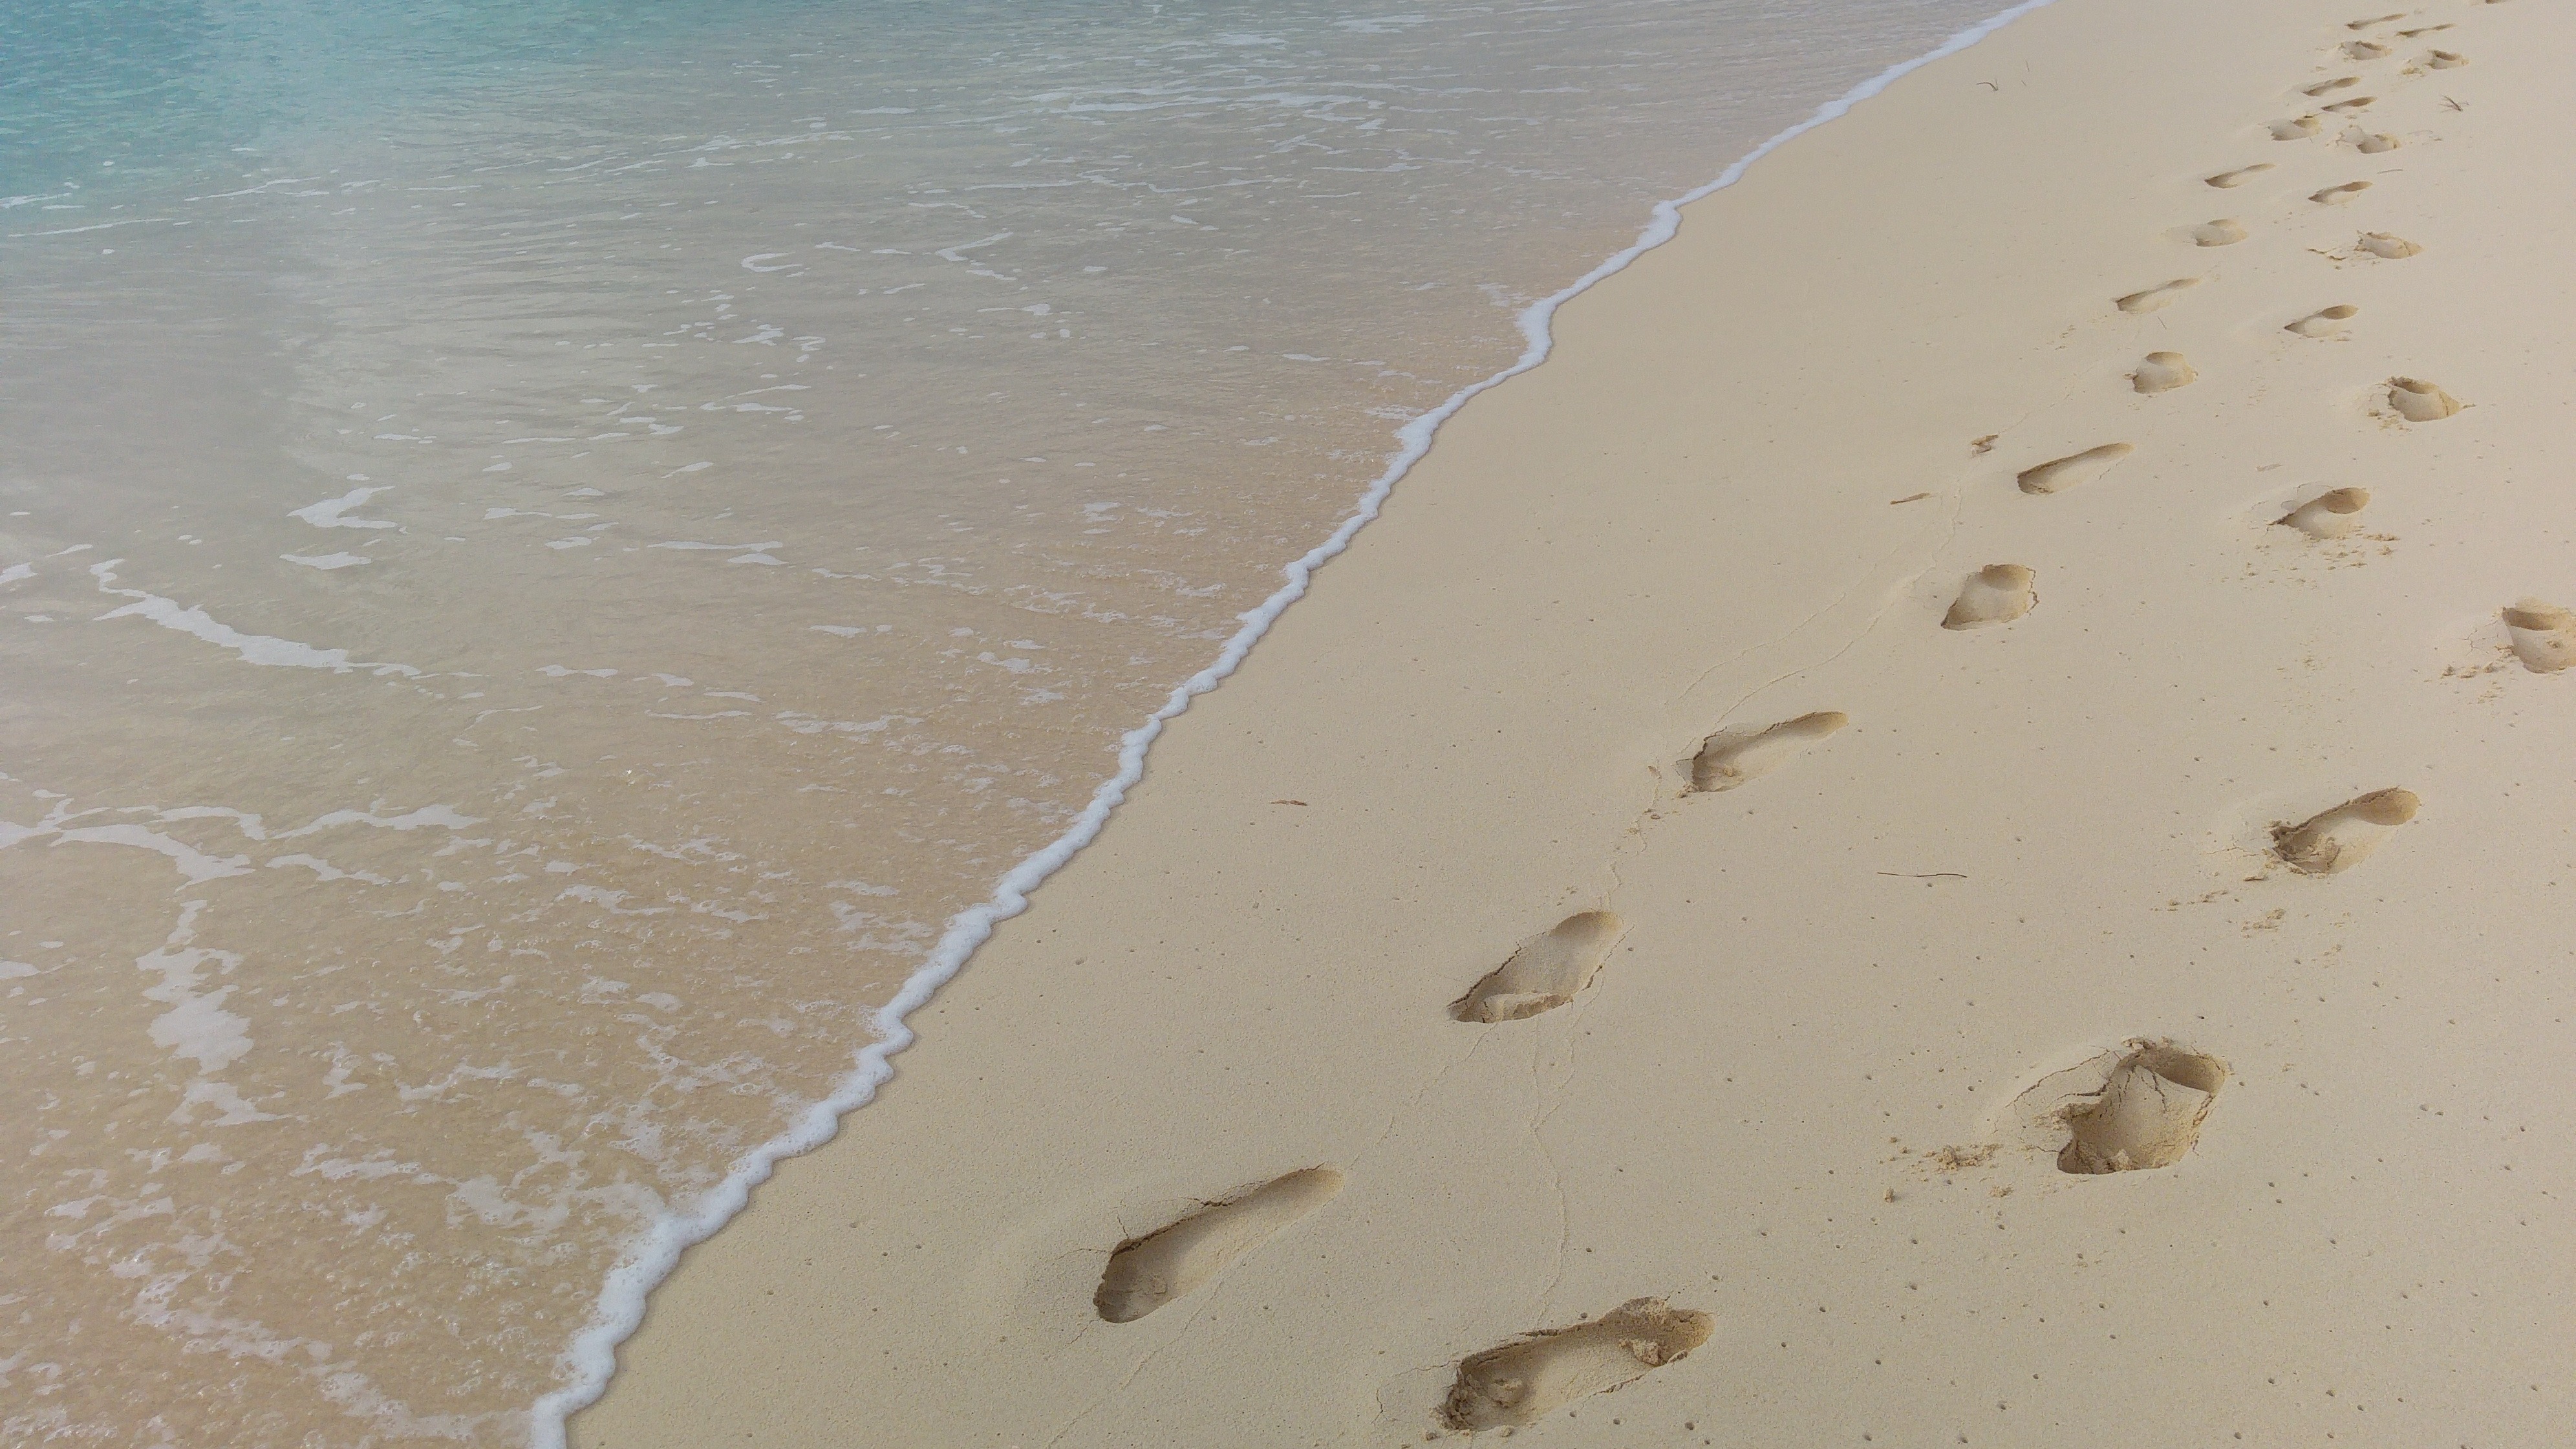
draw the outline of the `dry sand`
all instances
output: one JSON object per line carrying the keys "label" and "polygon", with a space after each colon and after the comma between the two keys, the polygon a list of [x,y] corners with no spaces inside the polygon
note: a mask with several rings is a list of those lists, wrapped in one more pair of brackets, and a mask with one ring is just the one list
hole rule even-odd
{"label": "dry sand", "polygon": [[[1543,1445],[2557,1444],[2576,1409],[2576,1151],[2558,1114],[2576,1095],[2576,676],[2544,606],[2576,604],[2576,366],[2564,138],[2576,132],[2576,15],[2538,0],[2438,3],[2356,30],[2367,5],[2063,0],[1799,140],[1690,212],[1680,238],[1563,311],[1556,359],[1468,407],[1374,525],[1230,682],[1171,730],[1133,802],[929,1010],[892,1086],[663,1286],[579,1445],[1386,1446],[1480,1430]],[[1150,1235],[1198,1208],[1317,1167],[1165,1240]]]}

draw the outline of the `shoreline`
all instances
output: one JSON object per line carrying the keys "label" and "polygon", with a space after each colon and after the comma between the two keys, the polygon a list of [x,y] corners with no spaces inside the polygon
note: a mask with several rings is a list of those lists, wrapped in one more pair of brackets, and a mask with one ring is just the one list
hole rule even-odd
{"label": "shoreline", "polygon": [[[948,1043],[829,1149],[786,1171],[665,1287],[580,1444],[702,1442],[743,1423],[920,1443],[1419,1442],[1464,1358],[1652,1295],[1711,1318],[1717,1347],[1528,1426],[1551,1442],[1610,1442],[1609,1416],[1712,1425],[1732,1443],[1874,1422],[1896,1442],[1973,1422],[1987,1442],[2111,1427],[2290,1432],[2324,1410],[2239,1380],[2267,1351],[2307,1381],[2416,1387],[2367,1421],[2374,1432],[2537,1431],[2564,1392],[2544,1392],[2550,1299],[2497,1267],[2537,1248],[2473,1194],[2428,1204],[2351,1155],[2470,1171],[2475,1152],[2415,1120],[2429,1084],[2485,1107],[2457,1047],[2381,1039],[2412,1020],[2375,993],[2474,1000],[2507,1099],[2536,1097],[2563,979],[2441,976],[2443,943],[2508,935],[2539,960],[2566,922],[2541,834],[2571,791],[2538,773],[2565,702],[2497,663],[2493,609],[2570,575],[2532,471],[2450,498],[2408,480],[2532,457],[2555,401],[2497,360],[2542,344],[2548,213],[2507,194],[2511,156],[2566,106],[2533,91],[2535,7],[2427,6],[2476,67],[2435,83],[2402,53],[2333,65],[2351,17],[2317,4],[2253,20],[2201,3],[2138,19],[2073,0],[2000,34],[1995,81],[1932,65],[1704,204],[1692,227],[1557,318],[1557,365],[1515,378],[1515,406],[1459,411],[1400,498],[1235,686],[1204,699],[1078,871],[930,1007]],[[2131,1041],[2171,1038],[2224,1061],[2197,1146],[2154,1172],[2057,1174],[2012,1108],[2025,1090]],[[1109,1250],[1202,1202],[1325,1165],[1349,1184],[1173,1308],[1110,1329],[1089,1308]],[[1614,910],[1624,933],[1570,1006],[1488,1026],[1450,1021],[1441,1005],[1561,916]],[[2404,781],[2426,805],[2353,877],[2311,880],[2266,865],[2265,828]],[[1683,797],[1676,768],[1712,733],[1831,713],[1852,722],[1733,790]],[[2353,147],[2265,134],[2307,87],[2366,70],[2410,174]],[[2476,1305],[2425,1292],[2399,1352],[2340,1332],[2379,1309],[2340,1238],[2404,1267],[2386,1286],[2479,1283]],[[1962,577],[2006,557],[2036,568],[2038,605],[1985,630],[1941,632]],[[2332,482],[2377,492],[2360,540],[2289,550],[2269,521]],[[2434,302],[2476,245],[2426,193],[2507,237],[2478,280],[2522,310],[2469,322]],[[2373,414],[2371,379],[2423,371],[2485,409],[2425,426]],[[2523,1137],[2495,1204],[2568,1187],[2568,1150]],[[2111,1300],[2160,1367],[2133,1382],[2107,1329],[2041,1326]],[[2017,481],[2042,464],[2118,442],[2135,453],[2058,494]],[[1981,1407],[2038,1366],[2083,1386],[2019,1418]],[[2425,241],[2420,259],[2362,258],[2350,236],[2386,224]],[[2151,395],[2133,382],[2167,346],[2198,364],[2191,383]],[[2444,1227],[2432,1250],[2369,1238],[2374,1213]],[[2350,1177],[2334,1199],[2276,1183],[2288,1165]],[[2358,320],[2282,340],[2282,327],[2358,297]],[[2519,918],[2445,911],[2518,881]],[[2517,792],[2520,830],[2467,830]],[[2252,185],[2210,189],[2198,178],[2259,163]],[[2236,218],[2245,240],[2209,246],[2194,231]],[[2165,307],[2114,308],[2189,276]],[[2410,1100],[2373,1090],[2397,1063]]]}

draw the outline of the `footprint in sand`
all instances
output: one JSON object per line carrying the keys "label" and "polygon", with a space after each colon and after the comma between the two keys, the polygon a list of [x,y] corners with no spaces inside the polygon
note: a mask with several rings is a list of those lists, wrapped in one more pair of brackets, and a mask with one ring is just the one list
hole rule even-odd
{"label": "footprint in sand", "polygon": [[2123,441],[2098,446],[2026,469],[2016,476],[2020,491],[2034,495],[2052,494],[2095,481],[2135,451],[2135,445]]}
{"label": "footprint in sand", "polygon": [[2501,611],[2514,653],[2531,672],[2556,673],[2576,664],[2576,612],[2533,598],[2525,598]]}
{"label": "footprint in sand", "polygon": [[2466,56],[2457,53],[2441,50],[2432,50],[2421,63],[2428,69],[2445,69],[2463,67],[2470,63]]}
{"label": "footprint in sand", "polygon": [[1124,1242],[1113,1253],[1093,1300],[1098,1316],[1111,1323],[1131,1323],[1209,1281],[1239,1257],[1336,1196],[1345,1183],[1344,1173],[1327,1166],[1292,1172],[1224,1202],[1209,1205],[1149,1235]]}
{"label": "footprint in sand", "polygon": [[2134,390],[2141,394],[2157,394],[2189,385],[2197,379],[2197,372],[2180,352],[2158,351],[2147,354],[2137,369],[2129,375]]}
{"label": "footprint in sand", "polygon": [[2424,380],[2406,377],[2396,377],[2389,380],[2387,398],[2389,407],[2407,422],[2422,423],[2450,418],[2462,410],[2463,405],[2440,386]]}
{"label": "footprint in sand", "polygon": [[2355,181],[2320,190],[2310,195],[2309,201],[2320,204],[2342,204],[2350,202],[2374,184],[2368,181]]}
{"label": "footprint in sand", "polygon": [[2283,823],[2273,827],[2274,853],[2294,871],[2309,875],[2331,875],[2353,867],[2377,849],[2396,828],[2412,820],[2420,807],[2419,797],[2406,789],[2386,789],[2362,795],[2295,825]]}
{"label": "footprint in sand", "polygon": [[2373,232],[2361,234],[2357,243],[2360,250],[2380,259],[2402,259],[2418,255],[2424,250],[2421,246],[2389,233]]}
{"label": "footprint in sand", "polygon": [[2406,18],[2405,13],[2394,13],[2363,19],[2347,23],[2346,29],[2359,31],[2383,24]]}
{"label": "footprint in sand", "polygon": [[2115,302],[2116,307],[2124,313],[2139,314],[2160,310],[2175,301],[2182,292],[2200,284],[2199,278],[2178,278],[2164,284],[2120,297]]}
{"label": "footprint in sand", "polygon": [[2370,501],[2369,490],[2357,487],[2344,487],[2329,491],[2298,506],[2275,521],[2276,526],[2292,527],[2314,539],[2327,540],[2345,537],[2359,526],[2360,514]]}
{"label": "footprint in sand", "polygon": [[2272,122],[2269,127],[2269,133],[2275,141],[2293,141],[2315,136],[2320,132],[2322,124],[2318,116],[2308,115]]}
{"label": "footprint in sand", "polygon": [[2400,148],[2403,143],[2398,137],[2383,133],[2369,133],[2356,126],[2348,129],[2341,139],[2354,146],[2362,154],[2380,154]]}
{"label": "footprint in sand", "polygon": [[2345,43],[2341,48],[2344,55],[2352,60],[2363,61],[2383,58],[2391,53],[2391,47],[2384,43],[2364,40]]}
{"label": "footprint in sand", "polygon": [[2450,22],[2430,26],[2413,28],[2396,32],[2401,38],[2413,38],[2454,28]]}
{"label": "footprint in sand", "polygon": [[1943,629],[1962,630],[2014,621],[2026,615],[2036,603],[2033,571],[2025,566],[2009,564],[1988,565],[1967,580],[1942,620]]}
{"label": "footprint in sand", "polygon": [[1591,1322],[1531,1334],[1463,1360],[1439,1417],[1446,1427],[1467,1432],[1530,1425],[1565,1405],[1621,1387],[1662,1366],[1678,1361],[1712,1337],[1714,1322],[1709,1314],[1672,1308],[1660,1299],[1639,1297]]}
{"label": "footprint in sand", "polygon": [[2342,304],[2317,311],[2287,324],[2284,329],[2304,338],[2318,339],[2336,336],[2341,332],[2340,324],[2356,316],[2359,310],[2356,305]]}
{"label": "footprint in sand", "polygon": [[1522,1019],[1566,1004],[1590,982],[1624,933],[1624,922],[1608,911],[1587,911],[1571,916],[1554,927],[1522,942],[1505,962],[1484,977],[1449,1008],[1454,1019],[1467,1022],[1496,1023]]}
{"label": "footprint in sand", "polygon": [[1845,728],[1849,722],[1848,714],[1838,711],[1813,712],[1754,731],[1722,730],[1707,737],[1686,766],[1691,792],[1712,793],[1733,789],[1774,771],[1816,743]]}
{"label": "footprint in sand", "polygon": [[2363,96],[2320,107],[2323,111],[2340,115],[2354,113],[2364,109],[2375,103],[2376,96]]}
{"label": "footprint in sand", "polygon": [[2313,98],[2351,87],[2360,83],[2360,76],[2345,76],[2301,88],[2300,94]]}
{"label": "footprint in sand", "polygon": [[2275,169],[2274,163],[2256,163],[2251,165],[2204,178],[2205,184],[2218,189],[2234,189],[2260,173]]}
{"label": "footprint in sand", "polygon": [[2230,1071],[2223,1061],[2164,1040],[2132,1040],[2111,1064],[2100,1093],[2059,1111],[2070,1137],[2056,1158],[2059,1169],[2068,1174],[2091,1175],[2164,1168],[2189,1154]]}
{"label": "footprint in sand", "polygon": [[2245,240],[2248,232],[2241,222],[2231,218],[2216,219],[2191,229],[2188,237],[2197,246],[2206,248],[2230,245]]}

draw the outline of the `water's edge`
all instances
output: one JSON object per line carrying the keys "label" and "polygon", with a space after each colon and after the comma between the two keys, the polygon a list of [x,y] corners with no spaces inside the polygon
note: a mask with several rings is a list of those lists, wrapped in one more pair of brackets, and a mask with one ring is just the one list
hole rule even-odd
{"label": "water's edge", "polygon": [[1315,570],[1346,549],[1358,532],[1378,516],[1395,486],[1429,450],[1439,427],[1476,396],[1542,364],[1552,351],[1551,321],[1557,308],[1676,236],[1683,208],[1737,182],[1749,167],[1792,139],[1841,116],[1916,69],[1958,53],[2053,0],[2022,0],[1920,55],[1889,67],[1758,145],[1705,184],[1656,205],[1638,239],[1569,285],[1523,310],[1516,322],[1528,345],[1515,363],[1461,390],[1396,431],[1398,448],[1346,518],[1315,548],[1284,566],[1282,587],[1250,611],[1210,665],[1179,684],[1155,713],[1121,738],[1118,770],[1101,784],[1069,830],[1004,873],[988,900],[956,914],[925,961],[873,1018],[877,1037],[858,1052],[852,1071],[787,1130],[741,1155],[721,1182],[701,1196],[693,1213],[666,1215],[638,1239],[604,1278],[591,1319],[563,1353],[567,1382],[531,1405],[528,1438],[534,1449],[566,1449],[568,1418],[602,1397],[616,1371],[616,1348],[640,1326],[650,1294],[676,1267],[686,1249],[712,1236],[739,1213],[781,1160],[819,1148],[837,1135],[842,1118],[868,1104],[893,1073],[890,1059],[916,1041],[907,1019],[959,973],[1000,923],[1027,910],[1030,894],[1093,840],[1144,773],[1148,751],[1167,723],[1232,674],[1288,607],[1304,596]]}

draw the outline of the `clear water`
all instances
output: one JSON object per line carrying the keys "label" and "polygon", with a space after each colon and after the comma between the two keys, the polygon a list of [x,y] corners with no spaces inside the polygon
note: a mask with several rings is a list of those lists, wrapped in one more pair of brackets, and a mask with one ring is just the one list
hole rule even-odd
{"label": "clear water", "polygon": [[1688,189],[1825,99],[1982,17],[1995,0],[1566,0],[1552,4],[733,3],[23,3],[0,37],[0,1102],[0,1439],[146,1444],[520,1442],[620,1251],[828,1089],[947,920],[1081,809],[1129,729],[1195,669],[1382,468],[1396,427],[1519,353],[1514,314],[1632,240],[1653,201]]}

